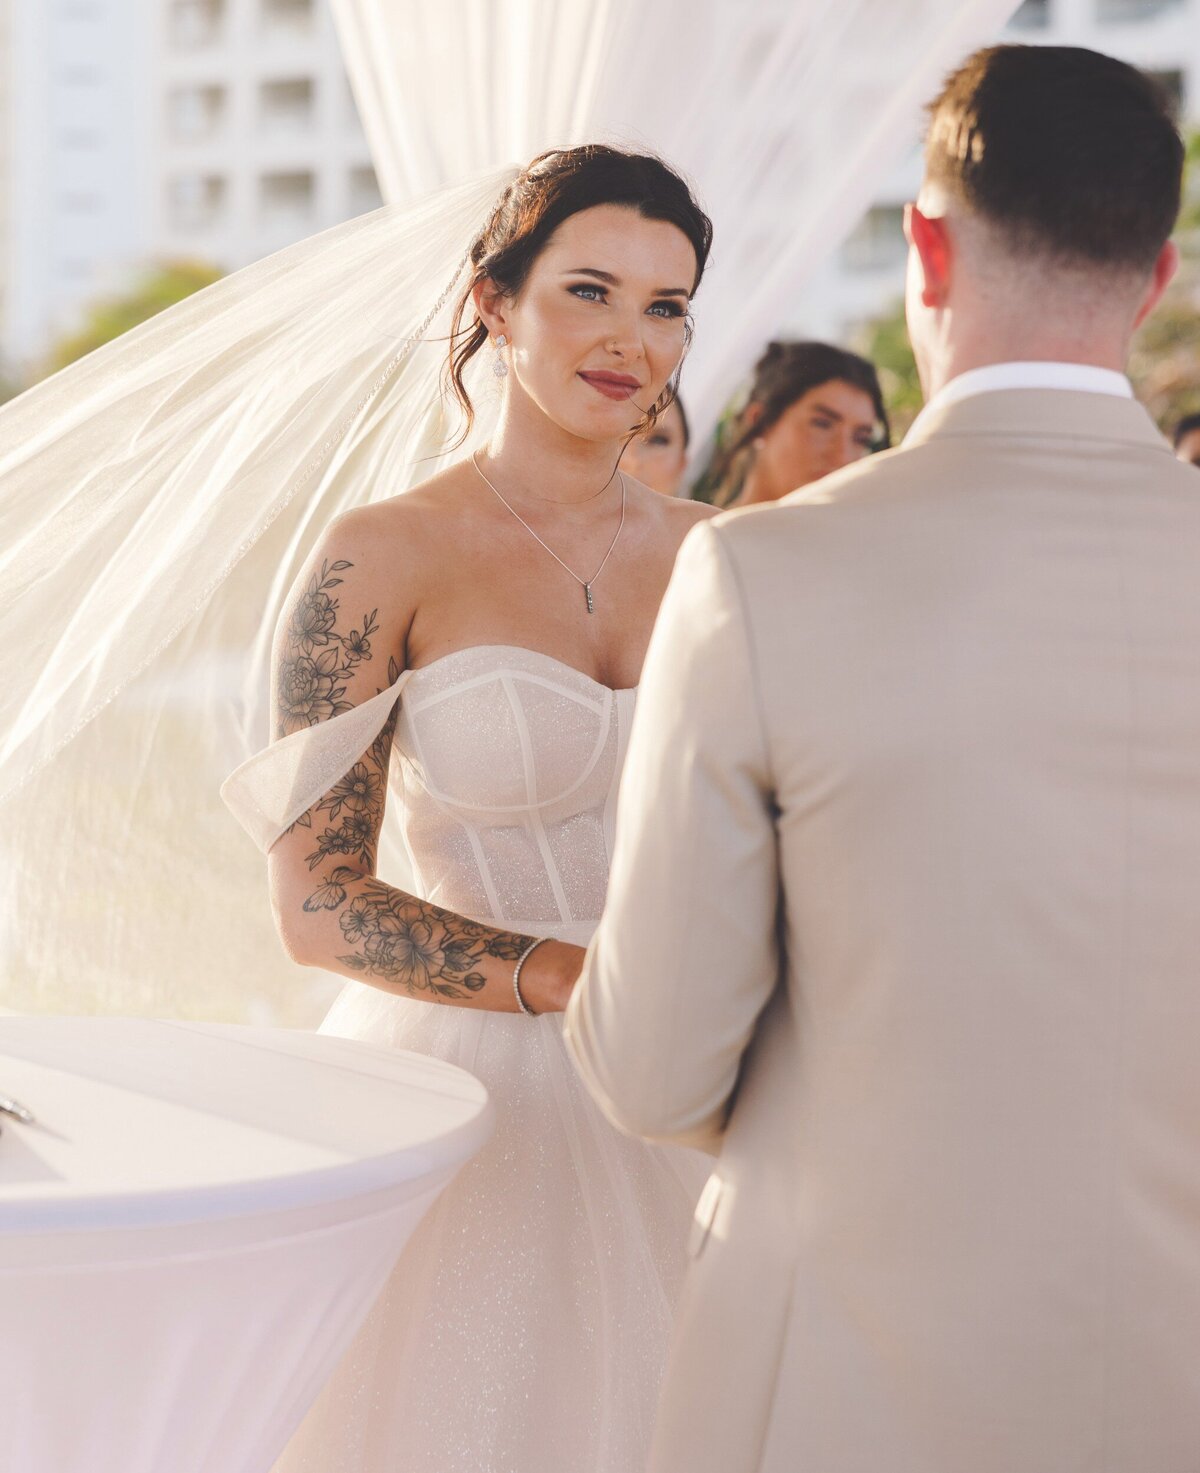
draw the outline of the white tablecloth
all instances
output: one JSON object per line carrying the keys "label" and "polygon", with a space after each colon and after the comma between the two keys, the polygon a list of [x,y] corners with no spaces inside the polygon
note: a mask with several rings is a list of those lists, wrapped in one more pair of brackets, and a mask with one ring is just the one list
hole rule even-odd
{"label": "white tablecloth", "polygon": [[492,1124],[485,1090],[472,1076],[440,1061],[308,1033],[123,1019],[1,1018],[0,1089],[35,1112],[35,1126],[0,1117],[0,1467],[3,1473],[266,1473],[372,1305],[414,1227],[455,1172],[486,1140]]}

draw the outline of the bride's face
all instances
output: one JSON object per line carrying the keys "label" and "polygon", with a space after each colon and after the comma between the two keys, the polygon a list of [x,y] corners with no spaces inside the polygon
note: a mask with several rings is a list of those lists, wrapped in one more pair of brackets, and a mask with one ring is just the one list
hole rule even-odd
{"label": "bride's face", "polygon": [[568,217],[547,242],[515,299],[493,298],[494,314],[504,321],[490,330],[508,335],[509,393],[525,394],[545,415],[572,434],[592,440],[624,438],[661,394],[685,350],[685,316],[697,267],[694,249],[683,232],[670,223],[647,219],[633,208],[602,204]]}

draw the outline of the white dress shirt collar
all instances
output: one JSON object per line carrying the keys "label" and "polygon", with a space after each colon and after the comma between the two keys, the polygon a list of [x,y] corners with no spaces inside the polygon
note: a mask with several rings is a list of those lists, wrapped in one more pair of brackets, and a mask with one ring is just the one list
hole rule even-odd
{"label": "white dress shirt collar", "polygon": [[1117,371],[1089,365],[1042,361],[997,363],[962,373],[944,385],[921,411],[910,430],[910,434],[931,414],[961,400],[986,392],[1017,389],[1062,390],[1103,394],[1132,399],[1133,389],[1127,377]]}

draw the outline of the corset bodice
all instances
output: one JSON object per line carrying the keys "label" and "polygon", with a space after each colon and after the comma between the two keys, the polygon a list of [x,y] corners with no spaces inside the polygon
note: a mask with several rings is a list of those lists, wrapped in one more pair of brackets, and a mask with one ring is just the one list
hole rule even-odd
{"label": "corset bodice", "polygon": [[513,927],[574,936],[590,931],[602,911],[612,850],[617,790],[636,693],[632,690],[614,691],[551,656],[513,646],[473,646],[409,672],[403,689],[394,745],[391,800],[424,897],[446,908]]}

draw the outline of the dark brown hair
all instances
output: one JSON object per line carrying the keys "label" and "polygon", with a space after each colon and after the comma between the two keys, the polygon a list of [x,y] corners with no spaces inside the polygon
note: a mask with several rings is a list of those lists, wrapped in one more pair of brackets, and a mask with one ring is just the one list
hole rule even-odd
{"label": "dark brown hair", "polygon": [[753,440],[768,432],[794,403],[820,385],[834,381],[846,382],[870,396],[882,432],[875,448],[880,449],[890,446],[890,426],[876,369],[870,361],[850,351],[819,341],[772,341],[758,360],[748,401],[735,422],[727,443],[718,449],[705,480],[713,487],[713,501],[724,505],[737,497],[748,470],[745,453]]}
{"label": "dark brown hair", "polygon": [[1063,265],[1150,269],[1172,230],[1179,210],[1184,149],[1164,93],[1149,77],[1121,61],[1084,48],[1004,45],[979,50],[950,76],[930,108],[925,154],[926,176],[1007,234],[1010,248]]}
{"label": "dark brown hair", "polygon": [[[712,243],[712,223],[697,203],[685,181],[659,158],[599,144],[549,151],[534,159],[509,186],[470,249],[471,278],[458,303],[452,320],[447,384],[464,410],[469,431],[474,411],[464,380],[465,367],[488,340],[487,330],[479,319],[463,325],[476,285],[490,278],[504,295],[515,297],[523,287],[536,260],[559,225],[573,215],[594,206],[612,204],[630,207],[647,219],[668,222],[682,231],[693,247],[697,262],[693,293],[702,278]],[[677,372],[638,430],[649,429],[673,399],[679,385]]]}
{"label": "dark brown hair", "polygon": [[1196,431],[1200,431],[1200,413],[1191,413],[1182,417],[1175,426],[1172,439],[1173,447],[1177,450],[1182,440],[1188,435]]}

